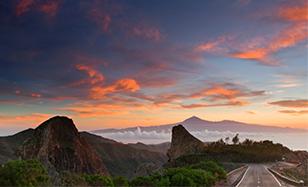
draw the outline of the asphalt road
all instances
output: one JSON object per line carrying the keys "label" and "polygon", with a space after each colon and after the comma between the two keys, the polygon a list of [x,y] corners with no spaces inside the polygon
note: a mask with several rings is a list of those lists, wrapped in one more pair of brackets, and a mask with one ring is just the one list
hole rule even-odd
{"label": "asphalt road", "polygon": [[281,186],[292,187],[292,185],[289,185],[279,180],[267,170],[265,165],[259,164],[251,164],[253,165],[249,165],[249,166],[245,173],[243,177],[236,187],[279,187]]}

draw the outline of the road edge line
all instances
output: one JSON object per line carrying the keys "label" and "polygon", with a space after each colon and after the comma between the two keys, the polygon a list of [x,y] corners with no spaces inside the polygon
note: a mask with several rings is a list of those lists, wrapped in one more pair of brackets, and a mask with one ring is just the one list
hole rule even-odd
{"label": "road edge line", "polygon": [[279,186],[283,186],[282,185],[279,181],[274,175],[274,174],[271,173],[268,168],[264,166],[266,169],[269,174],[270,172],[270,174],[275,180],[279,185]]}
{"label": "road edge line", "polygon": [[242,182],[246,175],[246,174],[248,171],[250,167],[248,166],[244,174],[239,182],[235,187],[238,187]]}

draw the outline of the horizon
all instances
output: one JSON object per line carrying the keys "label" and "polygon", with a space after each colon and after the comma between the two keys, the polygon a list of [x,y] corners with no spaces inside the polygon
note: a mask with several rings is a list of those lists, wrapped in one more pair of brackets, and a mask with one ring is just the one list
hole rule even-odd
{"label": "horizon", "polygon": [[78,129],[87,131],[110,128],[126,128],[138,126],[153,126],[177,123],[194,116],[210,121],[232,120],[244,123],[285,128],[308,129],[308,79],[308,26],[308,2],[304,0],[268,1],[239,0],[229,1],[211,1],[195,0],[193,4],[183,0],[175,2],[169,1],[86,1],[46,0],[42,1],[24,0],[16,0],[0,2],[0,129],[1,133],[17,132],[23,129],[34,128],[47,119],[58,114],[72,118]]}
{"label": "horizon", "polygon": [[[157,129],[148,130],[140,128],[145,127],[150,127],[148,126],[134,126],[136,129],[121,131],[119,131],[124,129],[112,129],[116,131],[99,131],[105,129],[96,129],[97,131],[82,130],[78,129],[78,124],[74,123],[74,120],[65,116],[56,115],[50,118],[41,123],[34,128],[29,128],[14,132],[10,134],[4,134],[1,130],[0,138],[10,137],[20,133],[23,133],[29,129],[34,130],[41,125],[46,121],[58,117],[69,119],[73,120],[73,124],[77,127],[78,133],[87,132],[93,135],[97,135],[103,138],[106,138],[117,142],[127,144],[134,144],[141,143],[147,145],[159,145],[163,143],[170,142],[172,135],[171,129],[167,130],[168,129],[161,130],[159,127],[167,125],[174,125],[169,127],[172,128],[181,125],[190,133],[197,138],[202,141],[206,143],[212,142],[216,142],[222,140],[230,139],[230,137],[239,136],[239,142],[243,142],[248,139],[256,142],[260,142],[268,140],[276,144],[276,143],[281,144],[292,150],[303,151],[307,151],[307,143],[302,141],[307,138],[308,133],[307,129],[302,129],[305,130],[300,132],[296,131],[285,131],[287,132],[279,131],[253,131],[249,130],[247,131],[235,130],[222,129],[212,130],[208,129],[202,122],[200,127],[204,125],[204,128],[197,130],[193,128],[190,128],[191,119],[195,119],[208,122],[214,122],[203,120],[196,116],[192,116],[178,123],[158,125],[159,126],[150,126],[159,128]],[[247,124],[248,126],[257,124]],[[219,122],[228,121],[224,120],[222,121],[216,121]],[[262,125],[256,125],[259,126],[262,128]],[[213,127],[213,124],[209,126]]]}
{"label": "horizon", "polygon": [[[60,115],[56,115],[45,119],[37,124],[34,125],[27,128],[9,129],[11,130],[5,131],[6,129],[0,129],[1,130],[0,137],[10,136],[29,129],[34,129],[36,128],[43,123],[48,120],[55,117],[66,117],[73,120],[74,125],[76,126],[79,132],[90,132],[96,134],[101,134],[94,131],[113,129],[118,130],[130,128],[135,128],[152,127],[156,127],[172,125],[179,125],[188,120],[193,119],[191,118],[196,118],[199,120],[210,122],[220,122],[229,121],[233,122],[242,123],[247,126],[254,125],[262,127],[281,128],[292,130],[305,130],[302,132],[285,132],[281,134],[289,133],[293,134],[302,133],[308,133],[308,128],[294,128],[290,127],[274,126],[258,124],[249,123],[238,121],[223,119],[225,120],[213,121],[207,120],[194,115],[190,117],[177,122],[172,122],[164,124],[144,125],[141,124],[128,126],[126,127],[117,127],[89,129],[84,129],[74,121],[74,119],[69,117],[69,116]],[[222,134],[221,133],[222,136],[224,132],[230,132],[226,130],[221,132]],[[248,132],[241,132],[244,133],[252,133],[254,132],[250,132],[246,131]],[[279,135],[279,132],[276,132],[273,134],[278,133]],[[212,132],[210,129],[208,132]],[[269,132],[264,132],[267,133]]]}

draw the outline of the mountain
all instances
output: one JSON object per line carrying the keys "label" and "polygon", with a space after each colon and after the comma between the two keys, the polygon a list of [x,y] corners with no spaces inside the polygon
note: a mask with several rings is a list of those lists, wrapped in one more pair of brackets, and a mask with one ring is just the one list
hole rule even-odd
{"label": "mountain", "polygon": [[16,153],[18,152],[19,148],[26,139],[33,135],[34,131],[34,129],[29,129],[22,131],[13,135],[4,137],[0,137],[0,164],[3,164],[9,160],[14,159],[18,159],[18,157]]}
{"label": "mountain", "polygon": [[144,127],[140,126],[127,128],[117,129],[103,129],[91,131],[96,134],[113,133],[121,132],[138,131],[143,131],[148,132],[152,131],[161,132],[171,132],[172,127],[179,124],[183,125],[187,130],[192,131],[202,131],[206,130],[211,131],[226,132],[224,131],[237,132],[275,132],[279,133],[288,132],[307,132],[307,130],[284,127],[267,126],[263,125],[251,124],[240,122],[227,120],[219,121],[209,121],[201,119],[195,116],[193,116],[181,122],[176,123],[172,124],[152,126],[146,126]]}
{"label": "mountain", "polygon": [[108,172],[99,155],[79,133],[72,120],[66,117],[56,116],[44,122],[37,127],[32,134],[22,145],[18,154],[24,159],[38,159],[43,163],[50,173],[54,173],[64,171],[68,171],[76,173],[80,173],[99,174],[108,175]]}
{"label": "mountain", "polygon": [[204,149],[205,145],[203,142],[196,138],[192,135],[181,125],[177,125],[172,128],[172,135],[171,146],[167,154],[169,158],[169,162],[183,155],[195,154],[200,152]]}
{"label": "mountain", "polygon": [[130,178],[144,170],[149,165],[153,165],[157,169],[167,161],[167,154],[149,149],[156,145],[147,146],[146,144],[143,144],[144,149],[136,148],[133,144],[129,145],[121,143],[86,132],[79,132],[70,118],[56,116],[44,122],[35,129],[28,129],[11,136],[0,137],[0,164],[3,164],[9,160],[22,158],[26,159],[31,158],[37,158],[47,166],[49,170],[49,174],[57,178],[58,172],[65,171],[91,173],[97,173],[126,176]]}
{"label": "mountain", "polygon": [[171,144],[170,142],[166,142],[158,144],[146,144],[139,142],[138,142],[134,144],[135,143],[130,143],[126,144],[136,149],[152,151],[152,152],[156,152],[160,153],[167,154],[168,149],[169,149]]}
{"label": "mountain", "polygon": [[138,170],[142,170],[142,167],[146,167],[148,165],[154,165],[155,169],[159,169],[167,160],[166,154],[158,152],[134,148],[133,146],[117,142],[113,140],[107,139],[100,136],[94,135],[87,132],[80,132],[81,136],[87,140],[91,144],[101,157],[103,161],[111,175],[116,175],[125,176],[131,178],[137,174],[138,174]]}

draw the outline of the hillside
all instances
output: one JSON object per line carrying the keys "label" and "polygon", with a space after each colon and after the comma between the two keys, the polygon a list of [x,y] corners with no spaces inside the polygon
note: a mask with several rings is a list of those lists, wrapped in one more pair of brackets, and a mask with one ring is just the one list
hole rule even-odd
{"label": "hillside", "polygon": [[133,177],[135,175],[136,171],[142,169],[141,167],[147,164],[154,164],[158,170],[167,160],[167,156],[162,153],[141,149],[137,149],[131,146],[108,139],[95,135],[85,132],[81,132],[81,137],[85,138],[99,154],[111,175],[116,175],[125,176],[129,178]]}
{"label": "hillside", "polygon": [[135,143],[130,143],[126,144],[136,149],[146,150],[154,152],[163,153],[163,154],[167,154],[168,149],[170,148],[171,144],[170,142],[166,142],[158,144],[146,144],[139,142],[138,142],[134,144]]}
{"label": "hillside", "polygon": [[23,131],[22,131],[13,135],[4,137],[0,137],[0,164],[3,164],[9,160],[18,158],[16,154],[19,148],[26,139],[33,135],[34,131],[34,129],[28,129]]}

